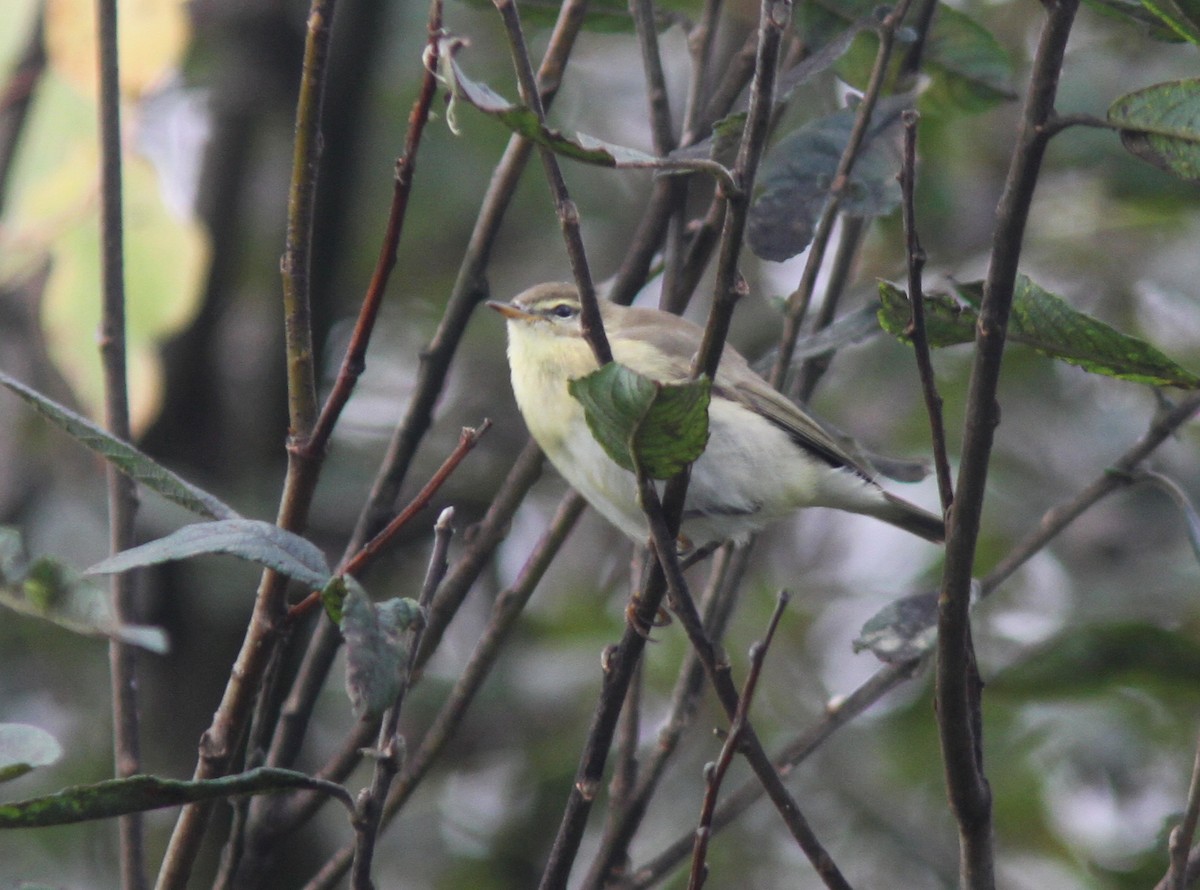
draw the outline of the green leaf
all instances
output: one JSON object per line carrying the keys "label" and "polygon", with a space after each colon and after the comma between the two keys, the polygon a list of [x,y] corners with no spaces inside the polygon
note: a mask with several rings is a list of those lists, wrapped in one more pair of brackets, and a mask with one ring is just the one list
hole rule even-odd
{"label": "green leaf", "polygon": [[609,363],[597,371],[568,383],[569,393],[583,405],[587,422],[594,437],[617,464],[634,473],[639,466],[652,479],[670,479],[702,454],[708,439],[708,409],[711,385],[707,378],[676,384],[667,384],[654,381],[616,363]]}
{"label": "green leaf", "polygon": [[1087,5],[1103,14],[1133,22],[1139,26],[1147,37],[1155,40],[1178,43],[1184,40],[1177,32],[1166,25],[1161,17],[1152,12],[1138,0],[1088,0]]}
{"label": "green leaf", "polygon": [[[923,113],[940,114],[949,111],[975,113],[1015,98],[1013,62],[1004,47],[986,28],[965,14],[943,3],[938,3],[923,54],[923,72],[929,76],[929,84],[922,94],[918,107]],[[873,0],[808,0],[798,7],[806,33],[828,34],[841,23],[850,23],[879,5]],[[877,54],[878,40],[874,33],[865,33],[856,41],[837,67],[838,75],[859,90],[865,88]],[[913,38],[910,29],[900,29],[897,54],[903,54]]]}
{"label": "green leaf", "polygon": [[234,519],[188,525],[167,536],[127,550],[105,559],[88,569],[88,573],[113,573],[203,554],[227,554],[257,563],[294,579],[316,590],[324,588],[332,574],[323,553],[313,544],[300,536],[263,521],[246,519]]}
{"label": "green leaf", "polygon": [[1121,128],[1121,140],[1126,149],[1139,158],[1188,182],[1200,182],[1200,79],[1188,79],[1159,84],[1122,96],[1108,109],[1108,120]]}
{"label": "green leaf", "polygon": [[167,499],[199,515],[215,519],[233,519],[239,517],[237,512],[214,496],[184,480],[129,444],[115,437],[89,420],[38,393],[1,371],[0,382],[49,420],[82,444],[113,464],[129,476]]}
{"label": "green leaf", "polygon": [[945,4],[939,4],[925,49],[925,70],[931,77],[930,87],[921,95],[920,107],[923,112],[936,114],[944,111],[979,112],[1018,97],[1013,85],[1014,68],[1009,54],[989,31],[967,15]]}
{"label": "green leaf", "polygon": [[[942,293],[924,294],[923,303],[927,337],[931,347],[938,348],[974,341],[977,315],[970,307],[958,301],[954,296]],[[881,302],[878,312],[880,327],[904,342],[911,342],[908,327],[911,322],[911,310],[906,292],[888,282],[879,281],[879,290]]]}
{"label": "green leaf", "polygon": [[315,790],[334,796],[353,809],[348,793],[335,783],[310,777],[301,773],[277,768],[260,767],[243,773],[210,780],[180,781],[142,775],[67,788],[55,794],[0,805],[0,829],[44,827],[119,816],[127,814],[239,795],[265,793],[293,789]]}
{"label": "green leaf", "polygon": [[[1190,389],[1200,388],[1200,377],[1180,366],[1149,343],[1121,333],[1099,320],[1075,310],[1061,298],[1042,289],[1023,274],[1017,279],[1008,332],[1009,341],[1032,347],[1045,355],[1080,367],[1090,372],[1125,380],[1157,386],[1172,386]],[[944,294],[925,296],[927,326],[933,347],[974,341],[978,307],[983,297],[978,283],[957,286],[957,294],[961,303]],[[902,291],[889,284],[881,283],[880,323],[885,329],[902,340],[908,341],[907,327],[910,319],[908,302]]]}
{"label": "green leaf", "polygon": [[408,659],[408,650],[402,633],[420,619],[422,613],[419,605],[411,599],[396,598],[377,604],[372,603],[361,585],[351,577],[345,580],[347,592],[342,604],[341,630],[346,643],[346,689],[356,717],[379,716],[394,703],[402,687]]}
{"label": "green leaf", "polygon": [[1194,0],[1142,0],[1143,5],[1162,21],[1166,26],[1183,39],[1194,44],[1200,44],[1200,5]]}
{"label": "green leaf", "polygon": [[23,724],[0,724],[0,782],[9,781],[27,773],[38,767],[50,765],[58,761],[62,754],[62,747],[51,734],[37,727]]}
{"label": "green leaf", "polygon": [[91,637],[100,637],[138,646],[159,654],[165,654],[169,649],[167,636],[161,628],[120,623],[114,615],[108,592],[80,577],[75,570],[44,557],[27,564],[19,531],[8,527],[0,527],[0,605],[20,614],[48,621],[73,633]]}
{"label": "green leaf", "polygon": [[[784,261],[802,252],[810,243],[815,226],[827,203],[837,168],[855,122],[856,112],[847,109],[806,123],[773,146],[764,161],[747,222],[747,243],[755,254],[767,260]],[[869,217],[887,214],[899,204],[900,191],[896,176],[900,166],[899,150],[887,136],[908,101],[900,98],[883,101],[876,108],[870,128],[841,199],[843,212],[853,216]]]}
{"label": "green leaf", "polygon": [[347,584],[345,576],[335,574],[321,590],[321,599],[322,605],[329,619],[335,624],[340,625],[343,618],[343,605],[347,592]]}

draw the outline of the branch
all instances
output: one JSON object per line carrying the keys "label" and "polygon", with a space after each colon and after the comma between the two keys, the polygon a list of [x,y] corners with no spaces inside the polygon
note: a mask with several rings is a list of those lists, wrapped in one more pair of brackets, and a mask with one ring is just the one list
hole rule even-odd
{"label": "branch", "polygon": [[[1048,510],[1031,533],[1014,547],[979,584],[981,597],[990,595],[1021,566],[1041,550],[1076,519],[1108,495],[1130,484],[1138,466],[1200,410],[1200,393],[1195,393],[1154,421],[1146,435],[1071,499]],[[802,762],[841,727],[864,712],[890,691],[914,676],[922,662],[921,658],[883,667],[848,696],[827,708],[823,719],[786,746],[775,761],[780,769],[790,769]],[[635,871],[632,886],[636,888],[650,887],[689,856],[694,837],[689,833],[679,838],[660,854]],[[716,811],[713,822],[714,831],[731,823],[763,795],[760,782],[751,780],[736,791]],[[1200,855],[1194,855],[1190,863],[1194,873],[1200,866]]]}
{"label": "branch", "polygon": [[931,428],[932,447],[943,516],[948,515],[953,499],[953,493],[942,412],[942,401],[936,386],[925,322],[922,277],[922,272],[926,259],[916,227],[915,206],[916,133],[919,116],[915,110],[909,109],[903,113],[904,140],[903,163],[900,175],[902,194],[902,214],[905,233],[908,274],[908,289],[912,318],[908,334],[913,346]]}
{"label": "branch", "polygon": [[[321,463],[305,455],[302,448],[310,433],[315,416],[315,376],[308,288],[308,262],[319,140],[319,126],[334,0],[312,0],[297,113],[296,140],[289,209],[287,244],[282,262],[290,433],[287,473],[276,523],[289,531],[300,531],[305,526]],[[221,701],[211,723],[201,738],[194,778],[198,780],[215,778],[226,773],[276,644],[278,623],[283,613],[287,579],[273,571],[265,571],[260,582],[250,622]],[[181,890],[188,880],[212,811],[211,803],[197,803],[183,807],[166,852],[157,882],[157,890]]]}
{"label": "branch", "polygon": [[[609,820],[592,866],[582,886],[590,890],[599,890],[618,877],[628,855],[628,850],[669,763],[695,714],[703,686],[704,668],[695,649],[689,648],[681,666],[672,695],[670,709],[657,736],[652,755],[643,768],[638,785],[615,816]],[[735,548],[730,545],[723,547],[714,563],[707,588],[702,598],[703,626],[710,639],[722,640],[738,597],[740,584],[752,552],[752,543]],[[761,783],[754,784],[761,791]]]}
{"label": "branch", "polygon": [[913,0],[900,0],[879,25],[879,46],[870,79],[858,107],[855,122],[838,164],[830,191],[830,197],[815,228],[804,270],[797,288],[789,297],[777,360],[768,381],[777,389],[782,388],[801,328],[815,289],[818,276],[841,205],[841,193],[851,173],[870,125],[870,120],[883,88],[898,29]]}
{"label": "branch", "polygon": [[[580,321],[583,334],[600,365],[612,362],[612,353],[603,325],[581,234],[578,208],[571,199],[555,154],[548,148],[539,145],[539,152],[554,201],[581,303]],[[514,0],[493,0],[505,26],[523,100],[535,114],[540,124],[545,125],[545,112],[521,27],[518,11]]]}
{"label": "branch", "polygon": [[378,259],[335,382],[322,408],[311,437],[304,446],[311,458],[323,452],[339,417],[366,365],[366,353],[385,290],[395,263],[415,173],[417,153],[437,88],[436,72],[442,27],[442,0],[432,0],[427,28],[428,40],[424,57],[425,71],[420,89],[409,114],[407,133],[403,153],[396,161],[392,202]]}
{"label": "branch", "polygon": [[[661,561],[653,567],[641,594],[631,604],[631,618],[621,641],[606,661],[606,672],[600,697],[584,747],[576,776],[540,886],[545,890],[565,886],[578,851],[592,802],[601,781],[608,752],[631,678],[647,639],[639,627],[651,627],[667,586]],[[764,0],[760,13],[758,65],[752,90],[751,105],[735,170],[741,189],[737,210],[727,215],[713,307],[703,342],[693,366],[693,376],[715,371],[739,290],[737,264],[745,224],[746,196],[752,187],[757,165],[763,151],[781,35],[790,20],[791,4],[786,0]],[[677,527],[687,487],[686,472],[668,482],[666,497],[669,525]]]}
{"label": "branch", "polygon": [[979,686],[970,639],[969,607],[971,578],[994,431],[998,418],[995,400],[1023,233],[1048,138],[1042,128],[1051,117],[1065,47],[1079,0],[1058,0],[1047,5],[1048,16],[1034,61],[1025,109],[1004,192],[998,205],[991,260],[979,315],[975,360],[970,381],[961,462],[949,526],[945,565],[939,600],[937,667],[938,722],[949,798],[960,830],[960,882],[965,889],[994,887],[990,789],[982,770],[982,740],[980,736]]}
{"label": "branch", "polygon": [[[468,708],[497,660],[500,650],[532,594],[572,529],[585,505],[581,497],[572,491],[564,497],[549,526],[531,552],[512,586],[500,592],[493,603],[491,616],[464,669],[416,751],[408,757],[387,798],[383,819],[385,826],[404,805],[454,736]],[[353,845],[346,845],[333,856],[307,886],[305,890],[331,890],[350,867],[354,850]]]}
{"label": "branch", "polygon": [[[375,766],[371,783],[358,797],[353,821],[356,837],[351,879],[351,886],[357,890],[374,890],[371,878],[371,869],[375,845],[381,825],[384,806],[392,780],[400,767],[403,756],[403,742],[398,733],[399,717],[406,693],[410,687],[424,625],[423,621],[417,624],[409,640],[409,657],[395,702],[383,715],[374,756]],[[435,539],[419,601],[422,610],[426,610],[448,567],[446,557],[452,534],[453,508],[445,508],[434,525]]]}
{"label": "branch", "polygon": [[[675,551],[675,539],[651,481],[639,472],[640,497],[651,528],[653,548],[667,584],[672,606],[700,659],[722,706],[731,721],[735,721],[740,708],[740,697],[732,682],[727,658],[706,635],[683,576]],[[741,731],[743,753],[795,839],[827,887],[849,890],[849,885],[814,833],[789,792],[750,724],[745,721]]]}
{"label": "branch", "polygon": [[750,654],[751,664],[731,726],[716,762],[706,767],[707,785],[698,827],[696,831],[689,890],[700,890],[707,877],[707,849],[712,830],[712,820],[720,788],[735,755],[742,744],[744,735],[748,725],[748,714],[769,647],[790,596],[784,590],[779,596],[770,620],[765,638],[751,647]]}
{"label": "branch", "polygon": [[[118,17],[116,0],[99,0],[96,7],[99,72],[99,103],[101,206],[100,210],[102,289],[100,340],[106,426],[113,435],[128,442],[131,438],[127,375],[120,105],[118,63]],[[137,703],[136,655],[133,647],[114,640],[109,643],[110,677],[113,712],[114,769],[117,777],[128,777],[141,771],[141,747]],[[108,462],[106,466],[110,554],[132,547],[138,502],[134,480]],[[121,883],[126,890],[137,890],[146,886],[142,816],[134,812],[119,819]],[[136,623],[132,574],[120,573],[110,578],[110,592],[115,620],[122,624]]]}

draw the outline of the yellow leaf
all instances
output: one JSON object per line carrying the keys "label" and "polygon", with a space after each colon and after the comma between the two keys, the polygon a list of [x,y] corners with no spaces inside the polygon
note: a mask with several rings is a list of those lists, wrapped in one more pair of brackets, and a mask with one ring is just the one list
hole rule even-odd
{"label": "yellow leaf", "polygon": [[[122,0],[118,5],[119,76],[122,94],[128,98],[138,98],[177,67],[189,37],[189,25],[184,0]],[[95,96],[97,83],[95,0],[48,0],[46,8],[46,43],[50,67],[86,96]]]}

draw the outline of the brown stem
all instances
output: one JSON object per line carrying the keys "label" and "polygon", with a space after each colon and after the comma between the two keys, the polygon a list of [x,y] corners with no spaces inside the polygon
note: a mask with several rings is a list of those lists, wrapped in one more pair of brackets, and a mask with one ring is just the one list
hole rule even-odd
{"label": "brown stem", "polygon": [[932,447],[943,515],[948,515],[953,499],[951,473],[947,451],[941,399],[935,381],[925,321],[922,276],[926,257],[920,242],[915,219],[916,134],[919,117],[915,110],[908,109],[903,114],[904,139],[903,160],[900,177],[902,193],[902,214],[905,233],[908,276],[908,289],[912,318],[908,334],[913,346],[931,428]]}
{"label": "brown stem", "polygon": [[[126,359],[125,287],[123,258],[122,179],[117,31],[118,17],[116,0],[97,0],[99,83],[98,109],[100,137],[102,303],[100,329],[100,347],[104,388],[104,413],[107,428],[114,436],[129,441],[131,437]],[[110,673],[114,727],[113,746],[115,775],[128,778],[141,770],[141,747],[137,700],[136,649],[113,640],[109,645]],[[106,464],[110,552],[115,553],[132,547],[138,500],[133,480],[110,463]],[[119,819],[121,883],[126,890],[137,890],[146,886],[142,815],[128,814]],[[111,576],[110,591],[114,616],[122,624],[136,623],[132,576],[126,573]]]}
{"label": "brown stem", "polygon": [[841,205],[841,194],[853,169],[870,126],[872,115],[883,89],[897,31],[912,0],[900,0],[879,25],[879,45],[873,69],[866,89],[858,106],[855,121],[833,178],[829,199],[815,228],[806,263],[796,290],[790,295],[780,340],[779,354],[769,379],[774,388],[781,389],[806,315],[814,293],[817,280]]}
{"label": "brown stem", "polygon": [[[331,23],[336,0],[312,0],[297,111],[296,139],[288,211],[287,241],[282,264],[289,413],[288,467],[276,522],[282,528],[299,533],[306,523],[321,463],[302,451],[316,416],[315,365],[312,344],[308,259],[312,236],[313,206],[319,150],[319,128]],[[287,579],[271,570],[263,573],[249,625],[220,704],[200,742],[198,760],[193,776],[197,780],[216,778],[227,771],[278,639],[277,629],[283,616]],[[172,890],[186,886],[213,807],[211,802],[186,805],[180,813],[158,876],[157,890]]]}
{"label": "brown stem", "polygon": [[701,890],[707,877],[707,850],[712,831],[712,820],[721,786],[735,755],[741,746],[748,726],[748,714],[769,647],[790,596],[784,590],[779,596],[764,639],[751,647],[751,664],[731,725],[717,760],[706,769],[707,782],[693,853],[689,890]]}
{"label": "brown stem", "polygon": [[962,457],[949,524],[945,565],[939,599],[937,666],[938,723],[949,799],[960,829],[960,884],[970,890],[990,890],[995,884],[990,790],[982,766],[979,687],[970,638],[969,608],[971,580],[994,431],[998,421],[996,393],[1024,231],[1048,137],[1042,127],[1051,117],[1066,44],[1079,0],[1056,0],[1046,4],[1048,15],[1036,53],[1023,115],[1005,186],[997,211],[990,267],[984,285],[965,420]]}
{"label": "brown stem", "polygon": [[403,154],[396,160],[392,202],[378,259],[335,382],[321,410],[310,439],[303,445],[311,458],[323,453],[337,421],[366,365],[366,353],[386,287],[394,267],[415,173],[417,153],[437,88],[436,72],[442,28],[442,5],[440,0],[431,3],[427,28],[428,40],[424,58],[425,72],[419,92],[410,112]]}

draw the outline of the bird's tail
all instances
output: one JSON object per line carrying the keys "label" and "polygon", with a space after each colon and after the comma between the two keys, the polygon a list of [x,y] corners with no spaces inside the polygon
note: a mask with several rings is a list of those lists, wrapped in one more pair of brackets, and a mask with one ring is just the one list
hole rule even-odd
{"label": "bird's tail", "polygon": [[877,510],[872,512],[876,517],[934,543],[942,543],[945,538],[945,525],[942,517],[936,515],[887,492],[883,491],[884,500]]}

